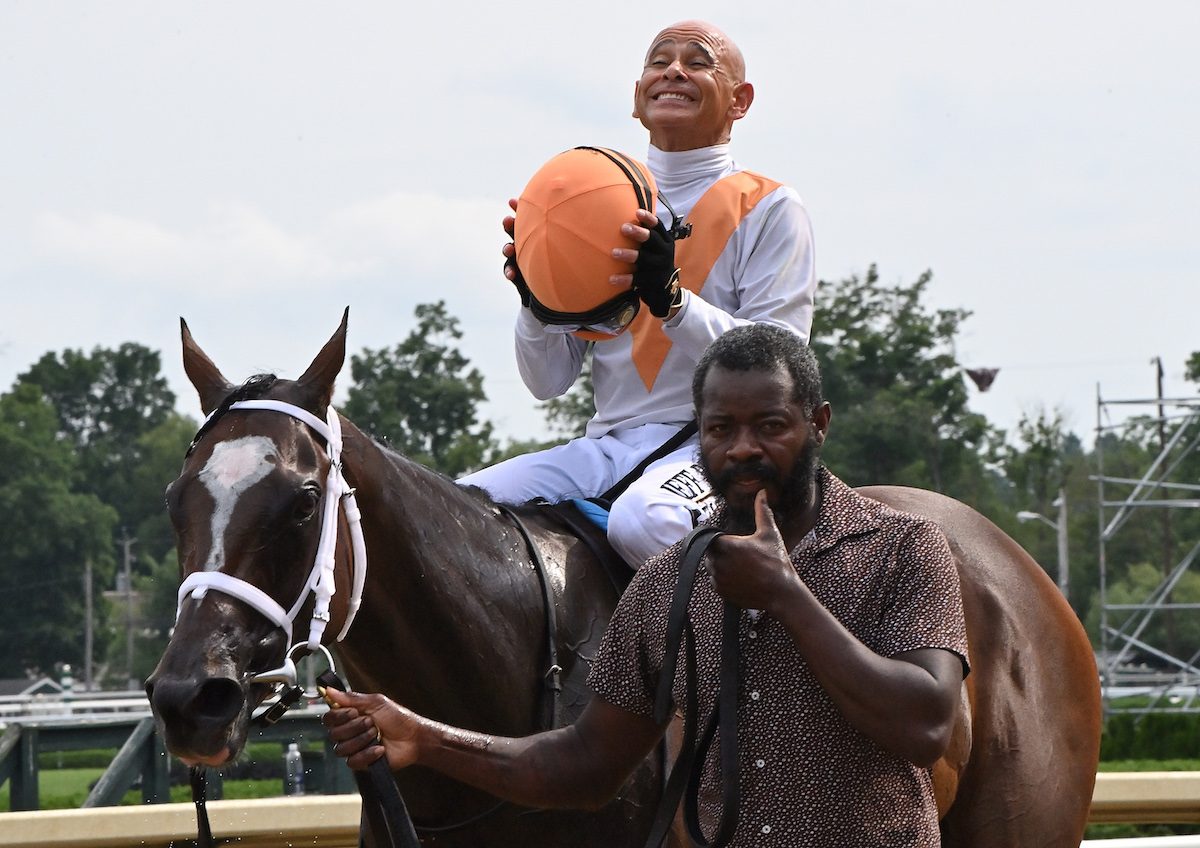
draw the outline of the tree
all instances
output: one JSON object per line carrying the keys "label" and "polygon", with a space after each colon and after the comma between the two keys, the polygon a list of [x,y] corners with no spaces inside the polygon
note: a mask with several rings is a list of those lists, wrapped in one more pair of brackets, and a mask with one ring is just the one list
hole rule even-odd
{"label": "tree", "polygon": [[485,465],[496,450],[491,422],[478,423],[477,405],[486,399],[482,386],[483,376],[475,367],[468,370],[469,360],[452,344],[462,337],[458,320],[447,314],[444,301],[416,306],[417,327],[394,349],[367,350],[351,357],[352,384],[344,412],[371,435],[389,441],[393,447],[411,458],[453,477]]}
{"label": "tree", "polygon": [[139,436],[134,443],[135,460],[129,471],[129,498],[128,511],[131,516],[141,516],[141,520],[130,528],[130,534],[139,540],[139,550],[145,555],[141,559],[148,567],[140,569],[145,572],[152,561],[161,560],[173,551],[175,543],[173,531],[165,505],[165,488],[178,476],[188,447],[199,426],[194,419],[172,411],[161,423]]}
{"label": "tree", "polygon": [[1200,351],[1196,351],[1191,354],[1186,363],[1185,368],[1185,378],[1192,382],[1200,383]]}
{"label": "tree", "polygon": [[1078,436],[1065,430],[1062,413],[1057,411],[1051,416],[1041,409],[1034,418],[1024,413],[1017,425],[1017,443],[1004,446],[1002,463],[1008,482],[1012,484],[1017,508],[1032,510],[1050,516],[1052,503],[1071,475],[1082,464],[1082,448]]}
{"label": "tree", "polygon": [[[144,681],[152,672],[165,651],[175,620],[179,582],[179,569],[177,551],[171,550],[158,562],[150,562],[145,574],[134,576],[134,586],[139,599],[135,613],[134,664],[129,678]],[[109,652],[109,666],[125,671],[127,662],[124,638],[121,629],[122,638],[114,640]]]}
{"label": "tree", "polygon": [[78,490],[97,496],[118,511],[120,525],[132,535],[144,522],[163,513],[161,490],[174,474],[161,481],[138,480],[147,444],[142,438],[174,416],[175,397],[162,373],[159,353],[129,341],[116,349],[97,347],[86,356],[82,350],[64,350],[61,354],[47,353],[17,379],[19,384],[38,385],[44,398],[57,410],[60,434],[75,444],[78,456],[76,470]]}
{"label": "tree", "polygon": [[[72,443],[59,437],[60,424],[54,409],[35,385],[18,383],[12,393],[0,396],[0,512],[5,518],[0,524],[0,645],[0,677],[17,677],[31,670],[48,671],[61,661],[82,665],[85,623],[83,578],[87,561],[92,561],[95,586],[106,585],[113,572],[112,532],[117,520],[116,512],[93,495],[72,491],[76,460]],[[103,633],[104,606],[96,592],[97,633]]]}
{"label": "tree", "polygon": [[982,416],[967,410],[967,392],[952,344],[961,322],[970,315],[965,309],[927,311],[921,301],[932,275],[927,271],[910,286],[882,286],[874,264],[863,279],[857,276],[819,286],[812,346],[821,362],[825,394],[833,406],[833,436],[822,450],[826,462],[832,470],[852,485],[883,483],[930,488],[964,500],[979,508],[995,499],[995,482],[981,456],[998,436]]}

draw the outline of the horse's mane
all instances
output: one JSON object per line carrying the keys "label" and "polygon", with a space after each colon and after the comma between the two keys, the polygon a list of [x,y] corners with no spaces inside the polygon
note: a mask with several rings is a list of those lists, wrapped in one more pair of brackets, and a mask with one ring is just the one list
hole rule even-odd
{"label": "horse's mane", "polygon": [[258,374],[248,378],[239,386],[234,388],[225,396],[214,410],[208,415],[191,442],[185,456],[190,456],[196,446],[233,404],[241,401],[261,398],[279,381],[275,374]]}

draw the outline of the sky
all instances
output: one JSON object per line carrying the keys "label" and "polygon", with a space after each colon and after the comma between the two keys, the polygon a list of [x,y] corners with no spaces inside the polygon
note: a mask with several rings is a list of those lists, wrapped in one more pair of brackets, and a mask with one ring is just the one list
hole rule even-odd
{"label": "sky", "polygon": [[990,392],[971,391],[971,407],[1011,433],[1022,415],[1061,411],[1069,428],[1091,442],[1098,392],[1107,400],[1153,397],[1156,356],[1163,361],[1167,397],[1194,395],[1183,364],[1200,345],[1200,4],[1192,2],[787,2],[607,3],[197,2],[0,2],[0,391],[46,352],[138,342],[158,351],[182,412],[199,417],[199,406],[179,363],[179,317],[231,381],[267,370],[289,378],[300,375],[350,306],[349,352],[394,346],[413,328],[415,305],[443,299],[464,330],[460,347],[484,375],[489,400],[480,411],[506,439],[542,437],[546,420],[516,374],[511,337],[518,299],[500,271],[505,205],[548,158],[577,144],[603,145],[643,158],[648,138],[629,110],[644,51],[660,28],[684,16],[711,20],[741,45],[757,95],[749,115],[734,126],[733,153],[740,164],[797,188],[814,224],[818,277],[835,281],[877,266],[883,283],[908,284],[930,269],[929,307],[970,310],[956,347],[964,366],[1001,368]]}

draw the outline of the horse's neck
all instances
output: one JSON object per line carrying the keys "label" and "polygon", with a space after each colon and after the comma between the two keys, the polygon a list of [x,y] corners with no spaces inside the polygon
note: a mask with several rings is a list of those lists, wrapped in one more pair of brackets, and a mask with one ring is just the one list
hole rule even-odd
{"label": "horse's neck", "polygon": [[[505,724],[530,708],[527,681],[534,670],[542,620],[540,591],[528,562],[523,541],[510,526],[498,519],[495,508],[445,478],[375,444],[350,424],[346,426],[344,456],[346,478],[356,489],[369,562],[362,608],[343,649],[349,662],[380,689],[420,711],[425,710],[446,721],[468,721],[462,710],[479,713],[479,697],[493,703],[503,696],[519,701],[512,715],[502,715],[509,707],[495,706],[495,721]],[[388,669],[371,663],[370,654],[387,656]],[[519,681],[525,694],[502,691]]]}

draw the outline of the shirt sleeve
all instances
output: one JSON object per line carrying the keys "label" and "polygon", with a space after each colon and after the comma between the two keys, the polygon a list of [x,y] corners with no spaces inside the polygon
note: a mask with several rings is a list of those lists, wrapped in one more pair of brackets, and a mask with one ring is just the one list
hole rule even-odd
{"label": "shirt sleeve", "polygon": [[529,309],[521,307],[515,329],[515,350],[518,369],[523,381],[535,398],[545,400],[560,396],[568,391],[580,375],[588,342],[569,333],[547,333]]}
{"label": "shirt sleeve", "polygon": [[878,652],[885,656],[922,648],[938,648],[953,652],[963,661],[964,675],[968,672],[967,642],[958,574],[948,543],[939,528],[930,521],[920,521],[905,535],[897,550],[883,615]]}
{"label": "shirt sleeve", "polygon": [[762,323],[774,324],[794,331],[806,344],[810,337],[817,284],[811,223],[799,197],[785,185],[763,200],[740,225],[705,283],[706,287],[727,276],[733,288],[699,296],[689,294],[682,309],[673,319],[664,323],[664,331],[680,349],[695,361],[711,341],[735,326]]}

